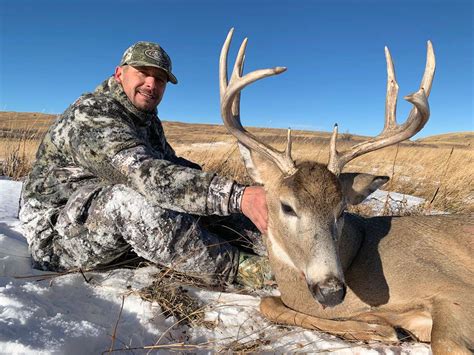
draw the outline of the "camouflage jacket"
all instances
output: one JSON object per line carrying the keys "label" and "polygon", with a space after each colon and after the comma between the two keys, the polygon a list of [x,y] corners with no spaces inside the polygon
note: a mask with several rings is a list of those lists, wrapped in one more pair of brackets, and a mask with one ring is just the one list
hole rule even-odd
{"label": "camouflage jacket", "polygon": [[132,188],[147,198],[151,203],[166,209],[198,215],[227,215],[233,212],[240,212],[240,202],[244,187],[232,181],[208,172],[201,171],[198,165],[177,156],[166,140],[161,123],[156,112],[146,113],[135,108],[128,99],[121,86],[111,77],[105,81],[92,93],[85,94],[73,103],[56,121],[50,128],[38,150],[34,166],[24,185],[22,195],[22,204],[26,203],[49,219],[48,225],[54,225],[56,216],[73,192],[82,187],[90,186],[91,196],[102,186],[113,184],[124,184]]}

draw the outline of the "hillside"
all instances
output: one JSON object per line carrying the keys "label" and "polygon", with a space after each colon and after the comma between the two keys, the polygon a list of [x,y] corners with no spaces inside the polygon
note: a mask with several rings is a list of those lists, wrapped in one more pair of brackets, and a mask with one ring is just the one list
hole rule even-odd
{"label": "hillside", "polygon": [[[164,121],[163,125],[168,139],[172,142],[186,143],[207,142],[226,141],[233,140],[223,125],[209,124],[197,124],[169,121]],[[26,132],[40,135],[44,134],[57,115],[38,113],[16,112],[4,112],[0,111],[0,137],[9,138],[21,137]],[[457,132],[431,136],[404,143],[409,145],[432,146],[440,145],[444,146],[449,145],[459,148],[469,148],[474,146],[474,132]],[[322,143],[329,140],[330,132],[295,130],[291,132],[295,141]],[[247,130],[269,141],[284,139],[287,133],[286,129],[264,128],[256,128],[252,127]],[[358,142],[368,137],[347,133],[342,133],[339,140]]]}
{"label": "hillside", "polygon": [[[390,181],[384,188],[389,190],[421,197],[431,202],[429,208],[453,212],[474,212],[474,183],[471,176],[474,169],[474,162],[472,153],[473,139],[473,132],[461,132],[433,136],[385,148],[365,155],[350,162],[345,171],[369,172],[373,174],[390,176]],[[201,165],[205,170],[213,171],[241,182],[250,183],[240,158],[234,138],[228,133],[223,125],[181,123],[164,121],[163,125],[168,140],[178,154]],[[41,137],[57,116],[37,113],[0,112],[0,175],[6,175],[15,179],[21,179],[30,171]],[[315,161],[322,164],[327,164],[330,132],[322,132],[295,130],[292,135],[294,143],[292,154],[297,161]],[[248,130],[277,149],[283,149],[286,144],[287,130],[270,128],[252,128]],[[343,132],[339,137],[338,149],[342,150],[367,138]]]}
{"label": "hillside", "polygon": [[430,136],[423,138],[417,140],[417,142],[428,144],[456,145],[459,146],[474,147],[474,132],[456,132],[454,133],[448,133]]}
{"label": "hillside", "polygon": [[0,111],[0,137],[20,137],[26,132],[36,133],[40,134],[44,133],[55,119],[56,115],[37,113],[15,112],[4,112]]}

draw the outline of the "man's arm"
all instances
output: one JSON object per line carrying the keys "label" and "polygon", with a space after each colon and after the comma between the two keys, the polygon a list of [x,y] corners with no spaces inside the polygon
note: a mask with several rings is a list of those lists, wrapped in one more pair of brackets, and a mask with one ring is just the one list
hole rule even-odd
{"label": "man's arm", "polygon": [[70,132],[63,132],[68,138],[73,160],[97,176],[111,183],[120,183],[128,185],[143,195],[152,203],[164,208],[182,212],[204,215],[214,214],[225,215],[230,213],[229,207],[233,192],[243,188],[233,181],[220,177],[215,174],[177,165],[165,159],[165,153],[149,149],[147,145],[138,134],[133,123],[127,120],[121,112],[121,108],[112,100],[104,99],[104,103],[92,98],[85,99],[73,109],[74,117],[70,125]]}

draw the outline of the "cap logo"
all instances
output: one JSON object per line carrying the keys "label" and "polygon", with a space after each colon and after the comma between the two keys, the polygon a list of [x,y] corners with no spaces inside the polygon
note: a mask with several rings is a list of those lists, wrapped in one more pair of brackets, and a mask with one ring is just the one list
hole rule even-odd
{"label": "cap logo", "polygon": [[144,52],[146,56],[159,62],[162,60],[160,59],[162,59],[158,50],[148,49],[149,50],[145,50],[145,52]]}

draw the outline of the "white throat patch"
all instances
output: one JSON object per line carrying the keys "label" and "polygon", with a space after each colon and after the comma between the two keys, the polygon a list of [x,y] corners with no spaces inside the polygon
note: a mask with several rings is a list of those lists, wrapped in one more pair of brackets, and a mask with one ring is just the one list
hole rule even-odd
{"label": "white throat patch", "polygon": [[272,231],[268,231],[267,236],[268,237],[271,244],[271,248],[272,250],[273,256],[283,263],[292,268],[297,269],[290,257],[284,249],[278,242],[274,237],[271,232]]}

